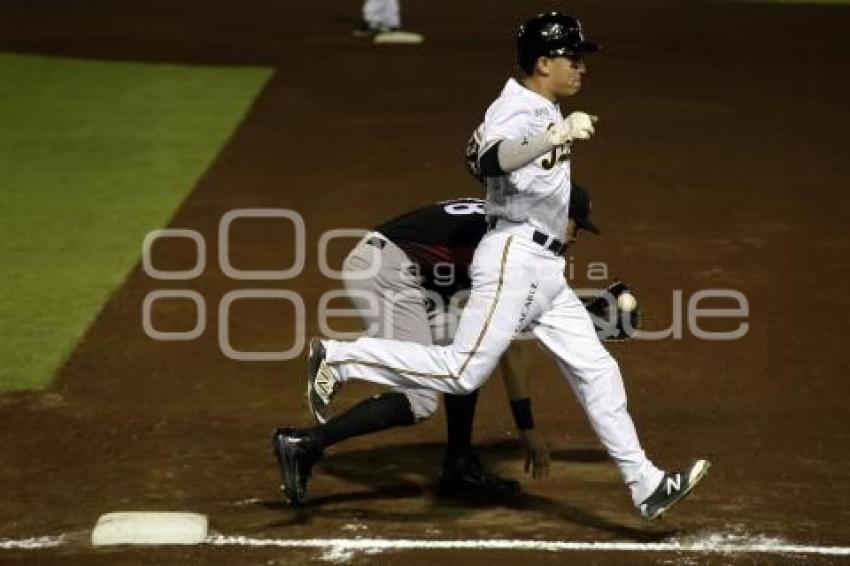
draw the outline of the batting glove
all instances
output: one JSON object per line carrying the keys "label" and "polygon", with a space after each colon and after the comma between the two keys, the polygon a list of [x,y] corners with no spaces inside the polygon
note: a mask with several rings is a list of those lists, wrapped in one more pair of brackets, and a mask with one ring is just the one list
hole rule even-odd
{"label": "batting glove", "polygon": [[547,134],[550,142],[555,146],[563,145],[570,142],[575,139],[589,139],[595,132],[593,124],[598,121],[598,117],[579,111],[569,114],[562,122],[555,124],[551,124],[547,130]]}

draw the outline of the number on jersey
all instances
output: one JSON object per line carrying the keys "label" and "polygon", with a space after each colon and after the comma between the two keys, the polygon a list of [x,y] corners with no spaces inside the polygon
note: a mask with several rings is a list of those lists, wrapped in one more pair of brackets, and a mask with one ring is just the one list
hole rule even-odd
{"label": "number on jersey", "polygon": [[548,170],[552,169],[555,165],[569,160],[570,156],[570,149],[568,144],[565,144],[553,147],[549,153],[544,155],[539,164],[545,169]]}
{"label": "number on jersey", "polygon": [[444,205],[444,211],[450,215],[458,215],[485,214],[483,201],[477,200],[460,200],[458,201],[452,201]]}

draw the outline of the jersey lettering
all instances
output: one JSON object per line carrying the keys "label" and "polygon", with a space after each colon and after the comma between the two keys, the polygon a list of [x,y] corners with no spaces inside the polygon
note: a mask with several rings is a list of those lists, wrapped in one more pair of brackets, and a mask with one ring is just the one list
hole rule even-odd
{"label": "jersey lettering", "polygon": [[567,144],[553,147],[551,151],[541,160],[541,166],[547,170],[551,170],[555,165],[569,160],[570,152]]}

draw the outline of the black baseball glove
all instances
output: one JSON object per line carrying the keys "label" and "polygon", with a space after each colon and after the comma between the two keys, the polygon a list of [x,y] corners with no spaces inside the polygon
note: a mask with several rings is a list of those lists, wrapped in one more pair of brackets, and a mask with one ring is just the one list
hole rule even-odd
{"label": "black baseball glove", "polygon": [[620,342],[630,340],[641,325],[641,313],[636,300],[632,301],[634,307],[629,310],[623,310],[620,306],[620,296],[628,294],[635,296],[626,284],[618,280],[613,283],[603,292],[598,296],[581,299],[590,314],[600,340],[611,342]]}

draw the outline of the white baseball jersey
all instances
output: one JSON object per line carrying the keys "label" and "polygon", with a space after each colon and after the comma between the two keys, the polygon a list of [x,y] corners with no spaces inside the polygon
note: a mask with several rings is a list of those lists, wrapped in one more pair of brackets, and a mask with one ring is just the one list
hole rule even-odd
{"label": "white baseball jersey", "polygon": [[[498,177],[486,177],[487,199],[485,210],[488,217],[499,217],[518,222],[525,222],[548,235],[559,238],[565,233],[569,208],[570,182],[569,146],[565,144],[538,158],[534,162],[507,175]],[[498,141],[509,139],[518,140],[543,133],[549,125],[563,119],[559,106],[541,95],[526,88],[513,79],[509,79],[498,98],[488,107],[480,132],[483,141],[481,153]]]}

